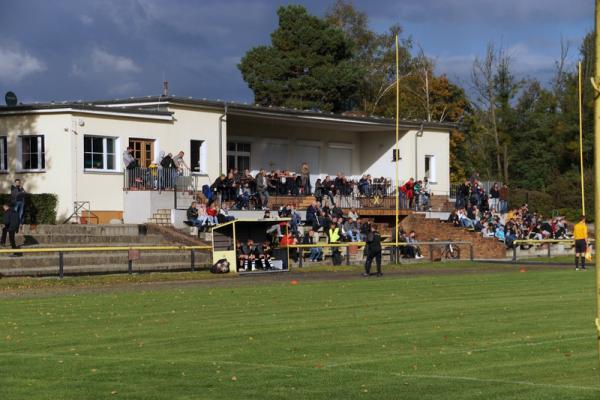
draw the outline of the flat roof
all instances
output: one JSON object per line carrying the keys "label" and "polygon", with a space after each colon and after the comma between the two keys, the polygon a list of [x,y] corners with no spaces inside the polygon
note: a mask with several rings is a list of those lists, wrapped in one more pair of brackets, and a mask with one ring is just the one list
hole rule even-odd
{"label": "flat roof", "polygon": [[[185,106],[226,113],[233,115],[256,117],[263,117],[325,122],[369,126],[384,128],[395,128],[395,119],[372,116],[362,116],[349,113],[340,114],[315,110],[303,110],[280,107],[267,106],[220,100],[203,99],[189,97],[167,96],[148,96],[120,99],[85,101],[72,101],[26,104],[12,107],[0,106],[0,114],[18,114],[43,110],[69,109],[82,112],[90,111],[99,112],[110,110],[117,113],[152,116],[171,117],[173,113],[168,110],[168,106]],[[453,123],[415,120],[400,120],[399,126],[403,129],[413,129],[426,128],[447,131],[457,126]]]}

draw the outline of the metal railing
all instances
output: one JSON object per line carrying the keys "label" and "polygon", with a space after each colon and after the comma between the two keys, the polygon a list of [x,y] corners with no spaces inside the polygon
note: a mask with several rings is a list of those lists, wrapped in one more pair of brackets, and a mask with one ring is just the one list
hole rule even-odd
{"label": "metal railing", "polygon": [[[552,244],[559,244],[563,243],[565,244],[574,245],[575,241],[574,239],[545,239],[541,240],[525,239],[517,239],[512,242],[512,262],[517,262],[517,254],[519,249],[522,245],[539,246],[547,245],[547,257],[550,258],[552,257]],[[595,243],[594,239],[589,239],[587,243]],[[595,244],[589,247],[595,251]]]}
{"label": "metal railing", "polygon": [[125,169],[123,185],[124,190],[136,190],[159,191],[169,190],[190,191],[198,191],[198,177],[192,173],[189,169],[183,168],[164,168],[159,166],[157,167],[149,167],[145,168],[139,167],[129,169]]}
{"label": "metal railing", "polygon": [[[469,247],[469,260],[474,261],[474,248],[472,243],[467,241],[424,241],[422,242],[414,242],[410,243],[404,242],[398,242],[398,245],[394,242],[382,242],[381,245],[384,248],[389,248],[389,259],[390,263],[400,263],[400,248],[410,246],[416,247],[427,246],[430,261],[435,261],[434,250],[442,246],[442,253],[445,247],[451,245],[458,247],[460,245],[465,245]],[[350,264],[350,247],[364,248],[367,244],[366,242],[344,242],[340,243],[326,243],[304,244],[297,244],[286,246],[292,249],[297,249],[299,253],[298,256],[298,263],[301,268],[304,262],[304,250],[314,248],[345,248],[345,259],[347,264]]]}
{"label": "metal railing", "polygon": [[23,249],[19,248],[15,249],[0,249],[0,254],[27,254],[31,253],[35,254],[44,253],[58,253],[58,269],[57,273],[61,280],[64,276],[64,253],[72,253],[81,252],[85,253],[94,252],[113,252],[128,251],[128,260],[127,273],[133,274],[133,261],[139,259],[141,251],[190,251],[190,271],[195,272],[195,251],[212,250],[212,246],[199,246],[117,246],[95,247],[73,247]]}

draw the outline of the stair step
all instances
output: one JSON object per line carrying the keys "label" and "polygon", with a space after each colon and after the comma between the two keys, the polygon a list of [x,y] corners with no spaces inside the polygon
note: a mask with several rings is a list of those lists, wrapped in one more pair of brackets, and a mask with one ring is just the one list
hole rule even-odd
{"label": "stair step", "polygon": [[[122,265],[106,264],[94,264],[90,265],[70,266],[64,266],[64,275],[110,274],[123,273],[127,272],[127,264]],[[133,262],[133,273],[188,271],[192,268],[190,262],[185,263],[165,263],[137,264]],[[58,276],[58,266],[54,267],[37,267],[25,270],[16,268],[12,268],[1,271],[2,276],[12,277],[23,276]],[[196,259],[195,266],[196,269],[204,269],[210,267],[211,264],[206,262],[203,263]]]}

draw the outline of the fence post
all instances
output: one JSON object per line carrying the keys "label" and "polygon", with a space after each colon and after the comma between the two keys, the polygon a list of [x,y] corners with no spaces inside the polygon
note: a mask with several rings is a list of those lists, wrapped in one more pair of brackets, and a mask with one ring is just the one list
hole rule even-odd
{"label": "fence post", "polygon": [[194,272],[195,270],[195,253],[194,249],[191,249],[191,255],[190,253],[191,259],[191,271]]}
{"label": "fence post", "polygon": [[133,262],[130,258],[128,261],[128,273],[131,275],[133,271],[133,266],[132,264]]}
{"label": "fence post", "polygon": [[350,246],[346,246],[346,265],[350,265],[350,252],[349,250]]}
{"label": "fence post", "polygon": [[512,259],[513,263],[516,263],[517,259],[517,248],[515,243],[513,243],[513,255]]}
{"label": "fence post", "polygon": [[433,250],[433,245],[431,244],[428,245],[429,249],[430,261],[432,262],[434,261]]}
{"label": "fence post", "polygon": [[63,279],[64,275],[64,255],[62,251],[60,252],[59,253],[59,278],[62,279]]}
{"label": "fence post", "polygon": [[470,245],[470,260],[473,261],[474,261],[474,252],[473,243],[468,244]]}
{"label": "fence post", "polygon": [[551,244],[550,242],[546,243],[548,244],[548,250],[547,248],[548,258],[551,258]]}
{"label": "fence post", "polygon": [[298,251],[299,249],[299,268],[302,268],[303,266],[303,248],[299,248]]}

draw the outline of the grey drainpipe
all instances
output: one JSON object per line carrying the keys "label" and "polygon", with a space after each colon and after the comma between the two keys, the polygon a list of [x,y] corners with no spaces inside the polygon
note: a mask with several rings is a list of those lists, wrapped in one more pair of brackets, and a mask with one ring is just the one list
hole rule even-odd
{"label": "grey drainpipe", "polygon": [[223,159],[222,155],[223,151],[223,128],[222,130],[223,122],[227,122],[227,116],[228,106],[226,102],[224,105],[224,112],[219,118],[219,174],[223,174]]}

